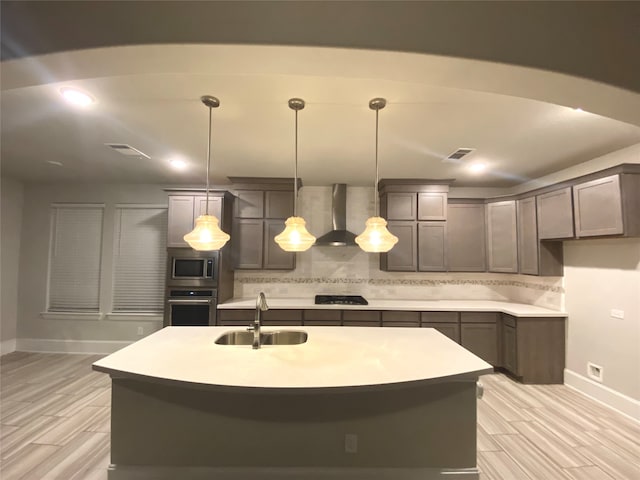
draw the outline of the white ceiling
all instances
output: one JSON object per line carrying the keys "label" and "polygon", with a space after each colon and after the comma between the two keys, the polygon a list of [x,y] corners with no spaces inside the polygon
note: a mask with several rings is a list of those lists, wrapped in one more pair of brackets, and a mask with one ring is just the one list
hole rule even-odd
{"label": "white ceiling", "polygon": [[[337,48],[182,44],[123,46],[71,51],[2,61],[1,146],[2,174],[31,182],[92,182],[203,185],[209,112],[198,99],[206,93],[220,98],[221,106],[213,112],[213,183],[225,184],[228,176],[292,177],[294,154],[294,112],[287,107],[287,99],[301,96],[308,104],[299,114],[299,174],[305,185],[327,185],[338,182],[364,186],[373,183],[375,113],[367,107],[371,97],[386,97],[388,106],[380,112],[380,175],[384,178],[455,178],[457,186],[511,186],[640,142],[640,95],[595,82],[541,70],[473,60],[412,53]],[[65,86],[79,87],[94,96],[98,102],[83,110],[65,104],[59,92]],[[126,143],[148,154],[151,159],[123,157],[103,144]],[[461,163],[443,162],[443,158],[461,146],[477,150]],[[467,162],[486,161],[488,172],[477,176],[467,172]],[[167,162],[176,155],[186,159],[189,168],[181,172],[172,171]],[[604,116],[575,110],[580,105],[615,117],[618,108],[627,123]]]}

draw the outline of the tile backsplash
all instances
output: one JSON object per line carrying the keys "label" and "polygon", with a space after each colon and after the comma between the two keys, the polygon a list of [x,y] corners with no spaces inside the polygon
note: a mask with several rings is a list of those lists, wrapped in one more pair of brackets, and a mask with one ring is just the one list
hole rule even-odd
{"label": "tile backsplash", "polygon": [[[390,299],[416,299],[435,300],[442,299],[514,301],[554,309],[563,309],[564,295],[563,277],[536,277],[523,275],[488,273],[384,272],[379,270],[379,254],[365,253],[357,247],[312,247],[309,251],[298,253],[296,269],[292,271],[235,271],[234,297],[252,297],[262,291],[268,296],[279,297],[311,297],[316,294],[358,294],[367,298]],[[303,216],[307,222],[308,230],[318,237],[331,229],[331,187],[305,187],[300,190],[298,214]],[[364,222],[373,212],[373,189],[365,187],[347,187],[347,229],[358,235],[364,229]]]}

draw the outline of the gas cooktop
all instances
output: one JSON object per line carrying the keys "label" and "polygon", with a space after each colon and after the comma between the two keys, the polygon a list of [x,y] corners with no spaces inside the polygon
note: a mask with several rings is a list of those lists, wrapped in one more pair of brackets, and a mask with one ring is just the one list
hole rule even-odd
{"label": "gas cooktop", "polygon": [[368,305],[368,301],[361,296],[357,295],[315,295],[315,304],[330,304],[353,305]]}

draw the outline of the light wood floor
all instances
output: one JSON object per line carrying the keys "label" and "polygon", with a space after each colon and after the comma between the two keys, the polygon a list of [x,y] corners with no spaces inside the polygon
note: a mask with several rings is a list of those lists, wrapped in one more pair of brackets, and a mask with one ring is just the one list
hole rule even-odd
{"label": "light wood floor", "polygon": [[[482,480],[543,480],[564,479],[587,480],[640,480],[640,424],[610,410],[563,386],[527,386],[519,384],[500,374],[482,376],[485,394],[478,407],[478,461]],[[0,479],[5,480],[23,479],[28,480],[106,480],[109,460],[110,397],[110,380],[107,375],[91,371],[90,365],[101,356],[27,353],[15,352],[0,358],[0,438],[1,446]]]}

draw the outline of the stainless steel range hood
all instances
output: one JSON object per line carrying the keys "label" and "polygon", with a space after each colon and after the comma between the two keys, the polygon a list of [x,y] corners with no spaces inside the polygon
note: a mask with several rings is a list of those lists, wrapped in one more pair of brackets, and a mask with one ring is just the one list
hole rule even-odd
{"label": "stainless steel range hood", "polygon": [[346,184],[334,184],[332,194],[332,224],[333,230],[323,235],[316,240],[315,246],[349,246],[356,245],[355,240],[356,235],[346,229]]}

